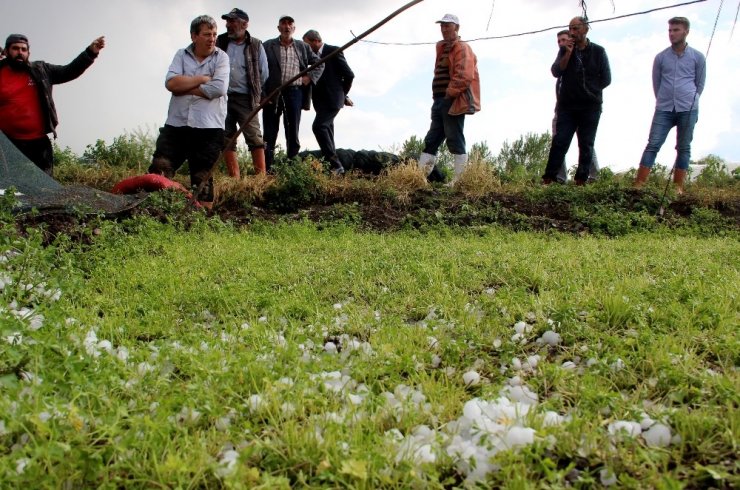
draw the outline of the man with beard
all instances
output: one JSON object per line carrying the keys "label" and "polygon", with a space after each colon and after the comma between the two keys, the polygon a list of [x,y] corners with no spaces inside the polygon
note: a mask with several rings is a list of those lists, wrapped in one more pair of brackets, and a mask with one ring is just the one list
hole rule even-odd
{"label": "man with beard", "polygon": [[587,18],[579,16],[572,19],[569,24],[570,37],[561,48],[551,70],[553,76],[561,79],[557,105],[557,116],[556,128],[542,181],[546,185],[556,180],[558,171],[562,166],[574,135],[578,137],[579,159],[575,179],[576,185],[585,185],[588,180],[590,169],[593,161],[594,143],[602,110],[603,98],[603,89],[611,84],[611,72],[605,49],[588,39],[589,25]]}
{"label": "man with beard", "polygon": [[[271,170],[281,117],[282,115],[285,132],[287,158],[294,158],[300,150],[299,131],[301,112],[304,106],[304,87],[317,82],[323,73],[325,66],[321,65],[282,89],[277,97],[269,102],[263,110],[263,120],[265,136],[266,163],[267,171]],[[264,45],[269,67],[269,75],[264,92],[268,95],[304,70],[320,60],[305,42],[292,38],[296,28],[294,19],[289,15],[283,15],[279,20],[277,28],[280,33],[279,37],[265,41]]]}
{"label": "man with beard", "polygon": [[106,42],[103,36],[96,39],[78,56],[68,65],[54,65],[41,61],[29,62],[30,46],[27,36],[20,34],[11,34],[7,39],[5,45],[5,58],[0,61],[0,129],[25,155],[48,175],[53,176],[53,149],[48,134],[53,132],[55,139],[58,118],[52,95],[52,85],[65,83],[78,77],[91,66]]}
{"label": "man with beard", "polygon": [[[217,46],[228,54],[230,63],[230,76],[228,93],[227,112],[225,124],[225,139],[228,144],[236,132],[237,123],[241,126],[247,117],[259,104],[262,96],[263,88],[269,74],[266,54],[261,41],[251,36],[247,30],[249,17],[242,9],[234,8],[228,13],[221,16],[226,22],[226,33],[219,35],[217,39]],[[243,129],[243,135],[252,156],[255,174],[265,173],[265,155],[264,144],[258,117],[253,117]],[[239,179],[240,175],[236,149],[236,140],[232,145],[224,150],[224,159],[230,176]]]}
{"label": "man with beard", "polygon": [[698,102],[704,88],[706,79],[706,59],[702,53],[687,44],[690,23],[686,17],[675,17],[668,20],[669,27],[668,32],[671,45],[656,55],[653,66],[652,77],[656,106],[649,135],[649,140],[640,162],[634,184],[637,189],[644,185],[655,162],[656,156],[672,127],[676,127],[677,142],[676,146],[677,154],[674,166],[674,183],[678,194],[683,194],[683,187],[690,161],[690,147],[693,137],[694,127],[698,120]]}

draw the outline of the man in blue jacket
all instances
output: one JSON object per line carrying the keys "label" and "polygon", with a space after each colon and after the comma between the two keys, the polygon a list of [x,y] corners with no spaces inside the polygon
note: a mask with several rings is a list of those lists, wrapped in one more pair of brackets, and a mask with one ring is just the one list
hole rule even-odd
{"label": "man in blue jacket", "polygon": [[[330,165],[332,172],[337,175],[342,175],[345,171],[341,162],[336,153],[334,137],[334,119],[345,105],[352,106],[352,102],[348,95],[355,75],[341,52],[325,62],[323,73],[313,89],[312,97],[316,114],[312,127],[313,132],[320,147],[324,158]],[[303,41],[310,45],[311,49],[319,58],[323,58],[336,51],[338,47],[324,44],[320,35],[316,30],[308,30],[303,37]]]}

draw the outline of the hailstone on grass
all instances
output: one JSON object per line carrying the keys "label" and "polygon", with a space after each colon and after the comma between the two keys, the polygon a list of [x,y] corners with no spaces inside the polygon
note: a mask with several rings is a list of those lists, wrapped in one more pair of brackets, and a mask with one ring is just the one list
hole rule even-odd
{"label": "hailstone on grass", "polygon": [[649,429],[642,433],[642,436],[648,446],[653,447],[666,447],[670,445],[672,439],[671,428],[661,423],[654,423]]}
{"label": "hailstone on grass", "polygon": [[551,330],[548,330],[539,338],[537,342],[543,344],[551,346],[556,346],[560,344],[561,340],[561,336],[557,333]]}
{"label": "hailstone on grass", "polygon": [[467,372],[463,376],[463,381],[466,386],[475,386],[479,384],[481,378],[479,373],[472,370]]}

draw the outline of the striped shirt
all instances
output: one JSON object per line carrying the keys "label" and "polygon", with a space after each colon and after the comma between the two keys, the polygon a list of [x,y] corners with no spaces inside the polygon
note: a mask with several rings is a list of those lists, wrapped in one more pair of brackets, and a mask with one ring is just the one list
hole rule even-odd
{"label": "striped shirt", "polygon": [[[297,51],[293,42],[289,46],[280,45],[280,61],[282,78],[281,81],[281,85],[297,75],[300,71],[300,65]],[[302,80],[298,79],[291,84],[294,86],[300,86]]]}
{"label": "striped shirt", "polygon": [[448,43],[441,52],[436,62],[434,76],[432,84],[433,98],[446,96],[446,91],[451,80],[450,73],[450,69],[449,54],[453,43]]}

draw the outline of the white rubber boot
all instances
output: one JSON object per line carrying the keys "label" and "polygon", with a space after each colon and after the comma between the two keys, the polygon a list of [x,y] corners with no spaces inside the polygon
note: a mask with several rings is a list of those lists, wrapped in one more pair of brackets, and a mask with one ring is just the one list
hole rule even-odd
{"label": "white rubber boot", "polygon": [[418,164],[419,168],[423,173],[425,177],[428,177],[432,170],[435,164],[437,157],[434,155],[422,152],[418,160]]}
{"label": "white rubber boot", "polygon": [[454,173],[452,181],[450,183],[451,185],[455,183],[463,172],[468,162],[468,154],[454,154],[453,157],[454,157],[453,161]]}

